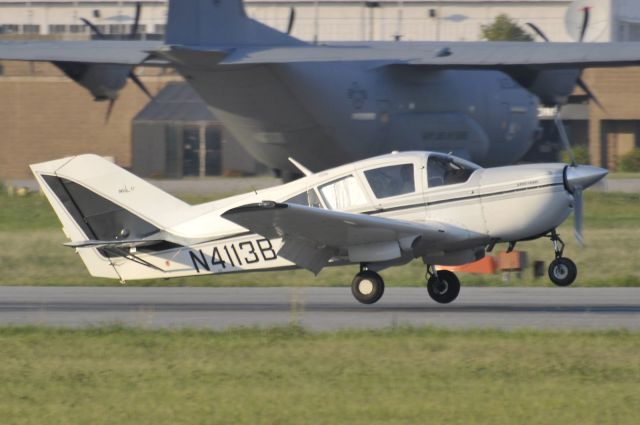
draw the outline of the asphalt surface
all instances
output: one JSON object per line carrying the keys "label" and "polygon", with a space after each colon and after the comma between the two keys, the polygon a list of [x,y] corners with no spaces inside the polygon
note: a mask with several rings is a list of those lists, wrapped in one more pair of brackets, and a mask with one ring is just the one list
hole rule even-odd
{"label": "asphalt surface", "polygon": [[362,305],[353,299],[349,288],[155,288],[133,287],[0,287],[0,325],[17,324],[38,324],[77,327],[117,324],[149,328],[209,328],[220,329],[242,326],[275,326],[295,322],[313,330],[384,328],[405,325],[459,328],[614,329],[640,330],[640,288],[463,288],[460,297],[450,305],[439,305],[429,299],[425,288],[387,288],[384,297],[375,305]]}

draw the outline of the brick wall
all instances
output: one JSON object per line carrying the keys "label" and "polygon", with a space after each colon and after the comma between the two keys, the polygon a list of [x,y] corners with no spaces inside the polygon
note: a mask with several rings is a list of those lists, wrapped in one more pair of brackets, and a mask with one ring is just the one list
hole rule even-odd
{"label": "brick wall", "polygon": [[603,120],[640,120],[640,67],[630,67],[626,68],[592,69],[585,71],[584,78],[607,111],[600,110],[592,101],[589,110],[590,119],[589,128],[589,141],[591,162],[595,165],[603,165],[615,170],[616,164],[615,157],[612,147],[607,148],[609,158],[602,158],[602,144],[608,142],[603,136]]}
{"label": "brick wall", "polygon": [[[131,163],[131,120],[148,103],[148,98],[134,85],[130,83],[122,90],[109,121],[105,123],[107,102],[95,102],[87,91],[60,74],[54,67],[46,64],[34,64],[40,71],[34,76],[14,76],[21,73],[28,74],[29,63],[8,63],[11,76],[0,77],[0,179],[19,179],[32,177],[27,164],[83,153],[93,153],[113,157],[120,166],[128,167]],[[177,78],[155,76],[141,78],[154,95],[168,82]]]}

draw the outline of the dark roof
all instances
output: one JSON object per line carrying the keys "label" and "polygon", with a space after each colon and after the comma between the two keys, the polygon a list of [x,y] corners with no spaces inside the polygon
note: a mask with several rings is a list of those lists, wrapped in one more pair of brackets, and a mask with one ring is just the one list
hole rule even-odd
{"label": "dark roof", "polygon": [[134,118],[134,123],[149,122],[189,122],[204,121],[217,122],[217,120],[200,97],[187,83],[181,82],[171,82],[160,91],[153,101],[150,101]]}

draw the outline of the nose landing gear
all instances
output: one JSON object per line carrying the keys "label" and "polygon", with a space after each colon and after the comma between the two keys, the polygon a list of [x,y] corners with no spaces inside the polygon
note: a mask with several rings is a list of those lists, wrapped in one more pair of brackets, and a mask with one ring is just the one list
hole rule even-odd
{"label": "nose landing gear", "polygon": [[551,233],[550,238],[553,244],[555,255],[555,259],[550,264],[548,270],[548,274],[551,281],[558,286],[563,287],[571,285],[575,280],[577,276],[577,268],[574,262],[568,258],[562,256],[565,244],[554,229]]}

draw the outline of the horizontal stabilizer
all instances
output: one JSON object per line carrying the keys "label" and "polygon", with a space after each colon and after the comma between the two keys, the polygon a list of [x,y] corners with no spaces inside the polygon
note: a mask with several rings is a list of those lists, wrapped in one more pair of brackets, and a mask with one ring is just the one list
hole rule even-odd
{"label": "horizontal stabilizer", "polygon": [[109,241],[97,240],[90,240],[64,243],[64,245],[73,248],[113,248],[126,249],[149,246],[166,242],[162,240],[138,239],[136,240],[113,240]]}

